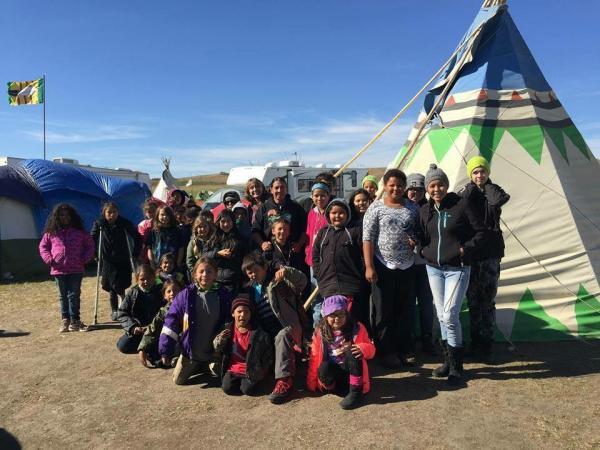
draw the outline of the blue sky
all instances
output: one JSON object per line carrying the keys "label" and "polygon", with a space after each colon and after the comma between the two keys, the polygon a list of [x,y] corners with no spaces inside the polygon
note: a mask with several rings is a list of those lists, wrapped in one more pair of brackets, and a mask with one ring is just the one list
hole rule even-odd
{"label": "blue sky", "polygon": [[[160,174],[162,156],[171,156],[174,176],[209,173],[244,164],[290,159],[295,151],[307,163],[343,163],[392,117],[451,54],[481,5],[481,0],[430,1],[284,0],[209,1],[191,0],[166,2],[133,0],[73,1],[37,1],[4,3],[0,23],[0,36],[4,50],[0,74],[2,82],[33,79],[45,72],[47,77],[47,148],[49,157],[73,157],[83,163],[109,167],[125,167]],[[548,80],[597,156],[600,156],[600,119],[596,109],[600,96],[600,29],[595,22],[600,15],[600,1],[509,1],[510,12]],[[0,156],[41,157],[42,106],[12,107],[0,101]],[[370,167],[387,164],[404,141],[418,111],[412,109],[358,164]]]}

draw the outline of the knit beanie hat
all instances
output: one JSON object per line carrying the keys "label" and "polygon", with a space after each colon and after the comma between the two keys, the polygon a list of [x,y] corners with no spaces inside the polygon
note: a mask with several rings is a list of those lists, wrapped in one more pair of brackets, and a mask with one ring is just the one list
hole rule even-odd
{"label": "knit beanie hat", "polygon": [[475,156],[470,159],[467,164],[467,174],[470,179],[472,173],[476,168],[480,167],[484,168],[489,176],[490,172],[490,165],[487,159],[482,156]]}
{"label": "knit beanie hat", "polygon": [[449,186],[449,181],[447,176],[442,169],[438,168],[436,164],[430,164],[429,170],[427,172],[425,178],[425,187],[429,186],[430,183],[434,181],[441,181],[447,186]]}
{"label": "knit beanie hat", "polygon": [[373,182],[376,186],[378,183],[377,178],[373,175],[366,175],[363,179],[361,183],[361,185],[364,189],[365,182],[369,182],[367,181]]}
{"label": "knit beanie hat", "polygon": [[412,173],[407,176],[407,185],[406,189],[424,189],[425,187],[425,178],[422,174],[418,173]]}
{"label": "knit beanie hat", "polygon": [[243,306],[247,307],[250,311],[252,314],[254,311],[254,304],[250,299],[246,297],[238,296],[233,300],[231,308],[231,313],[233,313],[237,307],[242,306]]}
{"label": "knit beanie hat", "polygon": [[322,316],[325,317],[337,311],[341,310],[346,311],[347,309],[347,297],[340,295],[333,295],[325,298],[322,304]]}

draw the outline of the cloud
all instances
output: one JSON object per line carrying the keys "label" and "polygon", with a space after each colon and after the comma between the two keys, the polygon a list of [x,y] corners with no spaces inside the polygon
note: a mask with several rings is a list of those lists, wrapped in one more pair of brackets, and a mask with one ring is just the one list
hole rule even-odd
{"label": "cloud", "polygon": [[[46,142],[50,144],[92,143],[97,142],[139,139],[148,137],[148,133],[144,128],[132,126],[106,125],[96,125],[98,126],[82,127],[75,131],[55,131],[51,129],[46,131]],[[37,131],[22,131],[23,134],[37,141],[43,141],[43,132]],[[54,128],[62,128],[59,125]]]}

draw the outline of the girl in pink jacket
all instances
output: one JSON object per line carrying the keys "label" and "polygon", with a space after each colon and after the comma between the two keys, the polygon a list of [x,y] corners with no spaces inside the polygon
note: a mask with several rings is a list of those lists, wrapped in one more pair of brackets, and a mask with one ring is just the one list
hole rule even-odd
{"label": "girl in pink jacket", "polygon": [[39,247],[40,256],[46,265],[50,266],[50,275],[54,276],[57,284],[61,309],[62,323],[59,332],[76,331],[88,331],[88,327],[80,320],[80,293],[85,264],[94,256],[94,244],[92,238],[84,229],[81,217],[71,205],[63,203],[56,206],[49,217]]}

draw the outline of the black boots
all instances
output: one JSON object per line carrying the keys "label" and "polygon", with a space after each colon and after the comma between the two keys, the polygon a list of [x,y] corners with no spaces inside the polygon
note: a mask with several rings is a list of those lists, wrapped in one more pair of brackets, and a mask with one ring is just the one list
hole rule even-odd
{"label": "black boots", "polygon": [[345,410],[355,409],[362,404],[363,398],[362,386],[350,385],[348,394],[342,399],[340,403],[341,408]]}
{"label": "black boots", "polygon": [[441,340],[440,343],[443,357],[444,361],[442,365],[433,370],[433,376],[440,378],[447,377],[449,373],[450,367],[450,363],[449,348],[446,340]]}
{"label": "black boots", "polygon": [[444,358],[444,361],[442,365],[433,370],[433,376],[439,378],[448,377],[447,383],[451,386],[455,386],[461,383],[463,372],[463,347],[455,347],[449,346],[445,340],[440,341]]}
{"label": "black boots", "polygon": [[459,385],[461,383],[463,375],[463,347],[453,347],[448,345],[449,365],[448,379],[447,381],[448,385],[453,386]]}

